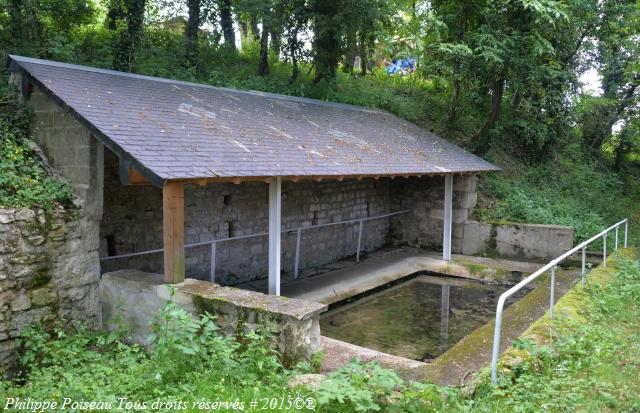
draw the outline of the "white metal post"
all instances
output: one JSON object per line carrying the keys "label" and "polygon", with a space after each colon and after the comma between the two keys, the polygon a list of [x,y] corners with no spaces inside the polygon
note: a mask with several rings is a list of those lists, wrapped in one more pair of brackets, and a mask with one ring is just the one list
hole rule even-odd
{"label": "white metal post", "polygon": [[616,226],[615,231],[615,239],[614,250],[616,251],[618,250],[619,236],[619,226]]}
{"label": "white metal post", "polygon": [[444,212],[443,248],[443,260],[447,261],[451,260],[451,247],[452,225],[452,204],[453,182],[453,175],[448,173],[445,177]]}
{"label": "white metal post", "polygon": [[357,243],[356,262],[359,262],[360,258],[361,243],[363,226],[363,220],[359,221],[358,236]]}
{"label": "white metal post", "polygon": [[625,222],[625,226],[624,241],[624,246],[626,249],[628,245],[627,240],[628,242],[628,225],[629,223],[628,218]]}
{"label": "white metal post", "polygon": [[295,256],[294,269],[294,279],[297,279],[299,275],[299,261],[300,251],[301,237],[302,229],[300,226],[298,229],[297,227],[296,242]]}
{"label": "white metal post", "polygon": [[585,287],[586,283],[586,246],[582,248],[582,262],[581,273],[582,283],[582,287]]}
{"label": "white metal post", "polygon": [[608,232],[604,234],[603,239],[603,268],[606,268],[607,250],[607,244]]}
{"label": "white metal post", "polygon": [[556,268],[554,265],[551,269],[551,274],[550,279],[551,277],[550,292],[550,319],[553,319],[554,315],[555,290],[555,272]]}
{"label": "white metal post", "polygon": [[281,255],[281,177],[277,177],[269,183],[269,237],[268,286],[268,293],[274,295],[280,295],[280,277],[281,265],[280,261]]}
{"label": "white metal post", "polygon": [[210,279],[211,283],[215,283],[215,279],[216,259],[216,243],[215,241],[211,243],[210,248],[210,257],[211,255],[210,264]]}

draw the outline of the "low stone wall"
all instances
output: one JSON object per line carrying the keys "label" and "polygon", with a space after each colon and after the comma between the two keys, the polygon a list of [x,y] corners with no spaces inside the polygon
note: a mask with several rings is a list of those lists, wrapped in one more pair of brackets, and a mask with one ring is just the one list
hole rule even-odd
{"label": "low stone wall", "polygon": [[[313,355],[320,350],[320,337],[319,314],[327,309],[326,305],[307,301],[275,296],[229,287],[223,287],[209,282],[190,279],[172,286],[175,290],[173,300],[178,306],[195,315],[207,312],[217,316],[216,322],[224,334],[233,335],[247,328],[251,329],[263,322],[274,321],[278,327],[278,346],[285,364],[290,365],[302,360],[310,360]],[[163,308],[170,296],[167,286],[163,284],[162,275],[132,270],[122,270],[103,274],[100,283],[100,300],[102,305],[103,327],[108,329],[117,318],[121,317],[129,331],[132,341],[146,345],[151,331],[150,325],[157,312]]]}
{"label": "low stone wall", "polygon": [[90,328],[97,328],[100,323],[100,309],[98,303],[99,258],[97,250],[98,242],[98,228],[89,221],[81,217],[79,210],[69,211],[59,209],[49,213],[42,210],[20,209],[0,209],[0,376],[7,372],[16,359],[16,339],[24,327],[29,324],[42,323],[46,324],[58,319],[81,322]]}
{"label": "low stone wall", "polygon": [[462,228],[462,244],[460,250],[453,250],[466,255],[484,255],[538,261],[547,261],[553,259],[572,248],[574,235],[573,228],[566,226],[531,224],[505,223],[484,223],[472,221],[467,221]]}

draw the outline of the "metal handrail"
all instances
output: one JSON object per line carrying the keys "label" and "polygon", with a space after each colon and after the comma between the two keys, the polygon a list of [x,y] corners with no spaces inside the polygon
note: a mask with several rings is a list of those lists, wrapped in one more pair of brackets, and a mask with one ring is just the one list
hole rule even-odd
{"label": "metal handrail", "polygon": [[[296,247],[294,267],[294,278],[298,279],[299,271],[299,266],[300,248],[302,231],[310,229],[346,224],[359,223],[357,248],[356,255],[356,262],[359,262],[360,258],[362,231],[364,222],[372,220],[384,218],[408,212],[410,210],[403,210],[373,217],[369,217],[328,223],[305,226],[282,230],[281,233],[297,232]],[[211,251],[211,259],[210,276],[211,282],[215,282],[216,254],[216,247],[217,243],[263,236],[267,236],[268,232],[244,235],[195,243],[186,244],[184,248],[190,248],[207,245],[210,245]],[[159,253],[165,251],[162,249],[156,249],[118,255],[103,257],[99,261],[104,261],[131,257]]]}
{"label": "metal handrail", "polygon": [[624,247],[626,248],[628,244],[628,229],[629,219],[624,219],[563,254],[550,262],[511,288],[500,295],[497,305],[493,343],[491,374],[493,384],[497,383],[497,366],[499,354],[502,317],[505,303],[508,298],[520,290],[529,283],[550,270],[551,277],[550,294],[550,302],[549,317],[553,319],[553,310],[555,298],[555,272],[556,266],[570,256],[581,250],[582,250],[582,264],[581,271],[582,285],[584,288],[586,281],[586,249],[588,245],[601,238],[603,239],[603,267],[606,268],[607,250],[607,237],[610,231],[615,230],[615,240],[614,249],[617,250],[618,246],[619,226],[625,224],[624,241]]}

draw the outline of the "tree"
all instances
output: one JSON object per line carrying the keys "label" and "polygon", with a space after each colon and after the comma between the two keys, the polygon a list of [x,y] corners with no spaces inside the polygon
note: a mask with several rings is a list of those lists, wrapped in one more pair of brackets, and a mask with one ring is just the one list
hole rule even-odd
{"label": "tree", "polygon": [[269,74],[270,73],[268,56],[269,50],[268,44],[272,21],[272,13],[270,1],[265,0],[263,5],[262,18],[262,32],[260,38],[260,48],[259,57],[258,74],[262,76]]}
{"label": "tree", "polygon": [[201,0],[187,0],[188,14],[187,22],[185,26],[185,61],[188,66],[198,66],[198,34],[200,25],[201,11]]}
{"label": "tree", "polygon": [[311,4],[311,9],[313,21],[313,28],[314,34],[313,45],[314,63],[316,71],[314,82],[318,82],[323,79],[330,81],[334,79],[340,55],[340,39],[341,35],[340,28],[341,18],[340,14],[342,5],[340,1],[335,1],[313,0]]}
{"label": "tree", "polygon": [[308,28],[310,15],[310,11],[307,6],[306,0],[277,0],[274,7],[274,15],[278,17],[283,44],[281,50],[285,58],[291,61],[292,68],[291,81],[296,80],[299,74],[298,62],[303,58],[304,52],[304,46],[303,42],[300,38],[300,33],[305,32]]}
{"label": "tree", "polygon": [[590,148],[599,151],[604,143],[611,135],[613,126],[618,123],[627,121],[639,104],[640,98],[640,43],[637,38],[640,31],[640,4],[632,0],[609,0],[603,2],[601,11],[602,21],[596,36],[596,60],[602,80],[602,96],[605,107],[599,107],[601,122],[595,130],[585,130],[583,136],[589,140]]}
{"label": "tree", "polygon": [[144,17],[146,0],[123,0],[125,11],[126,28],[122,30],[113,50],[113,66],[115,70],[130,71],[134,71],[134,60],[136,48],[138,47],[144,28]]}
{"label": "tree", "polygon": [[[235,31],[233,27],[232,2],[231,0],[218,0],[218,4],[220,16],[220,25],[223,33],[225,46],[231,50],[236,50],[236,46]],[[246,34],[246,24],[244,25],[245,29],[245,36]]]}

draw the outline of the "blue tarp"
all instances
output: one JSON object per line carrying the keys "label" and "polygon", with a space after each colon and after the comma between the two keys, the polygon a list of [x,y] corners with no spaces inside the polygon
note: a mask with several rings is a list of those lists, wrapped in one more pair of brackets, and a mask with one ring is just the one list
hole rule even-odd
{"label": "blue tarp", "polygon": [[386,65],[386,72],[391,75],[396,74],[404,75],[415,71],[416,59],[412,57],[401,59],[394,59],[391,64]]}

